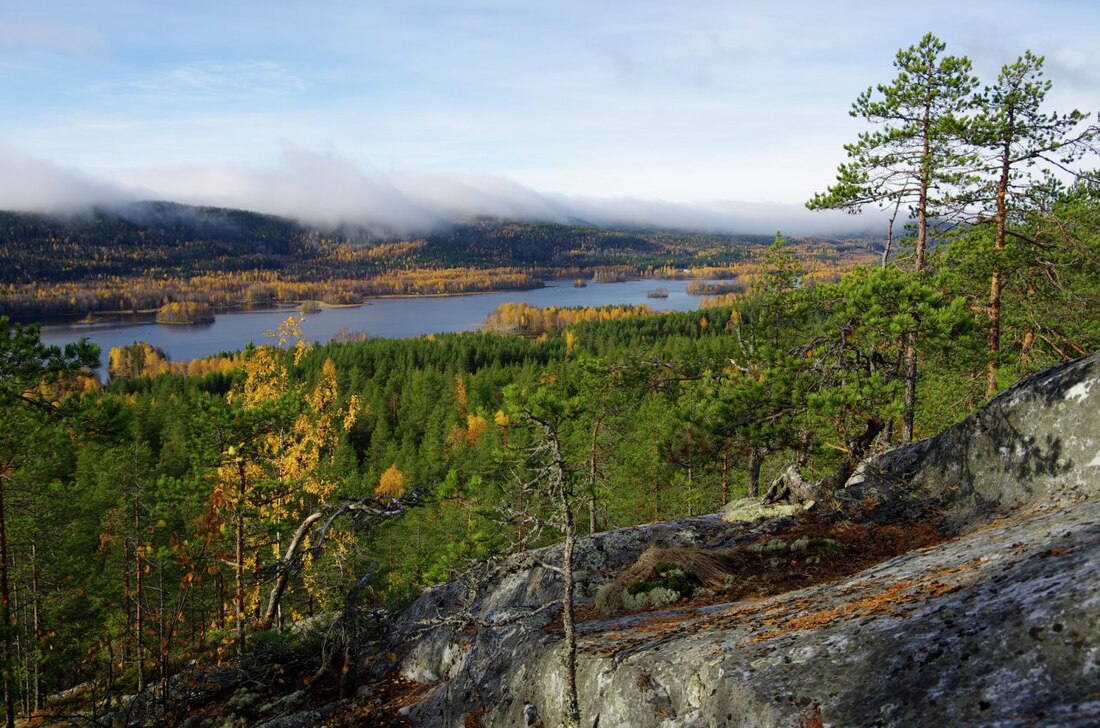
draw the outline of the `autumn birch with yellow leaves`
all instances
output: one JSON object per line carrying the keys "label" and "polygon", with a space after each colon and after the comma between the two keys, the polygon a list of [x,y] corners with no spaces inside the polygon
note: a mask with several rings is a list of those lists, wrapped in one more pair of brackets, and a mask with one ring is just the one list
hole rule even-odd
{"label": "autumn birch with yellow leaves", "polygon": [[[217,438],[222,446],[209,507],[220,516],[220,530],[232,531],[233,553],[222,559],[233,567],[234,576],[235,641],[241,650],[248,622],[259,617],[262,577],[270,564],[279,562],[285,533],[296,528],[302,519],[332,498],[339,484],[326,473],[326,465],[342,432],[352,425],[362,404],[355,395],[343,407],[338,403],[335,365],[326,360],[317,381],[310,385],[291,377],[291,367],[299,365],[311,346],[301,337],[300,320],[292,317],[270,334],[277,344],[252,347],[245,357],[243,384],[226,395],[229,428],[218,428]],[[320,585],[308,551],[302,563],[303,584],[311,603]],[[329,540],[329,554],[337,560],[347,546],[337,534]],[[295,610],[290,618],[301,617]]]}

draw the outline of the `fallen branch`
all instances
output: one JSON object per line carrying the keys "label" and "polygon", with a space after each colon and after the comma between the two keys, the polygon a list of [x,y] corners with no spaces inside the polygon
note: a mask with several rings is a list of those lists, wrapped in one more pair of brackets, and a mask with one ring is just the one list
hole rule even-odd
{"label": "fallen branch", "polygon": [[[259,629],[269,629],[274,619],[291,575],[300,568],[306,556],[319,552],[323,548],[328,532],[339,517],[349,513],[364,517],[375,523],[394,518],[402,514],[409,508],[423,503],[418,494],[414,492],[408,496],[384,500],[369,498],[356,501],[327,504],[305,518],[299,526],[287,547],[285,554],[273,567],[276,575],[264,614],[259,623]],[[317,523],[323,519],[328,516],[318,532],[315,543],[307,549],[303,547],[307,537]],[[367,584],[361,579],[352,589],[348,596],[357,595]],[[373,572],[372,568],[365,577],[368,581]]]}

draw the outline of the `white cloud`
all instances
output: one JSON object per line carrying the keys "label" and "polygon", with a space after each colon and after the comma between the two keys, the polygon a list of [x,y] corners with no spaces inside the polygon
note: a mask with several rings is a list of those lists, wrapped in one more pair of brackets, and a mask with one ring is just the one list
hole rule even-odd
{"label": "white cloud", "polygon": [[178,66],[132,82],[120,90],[130,90],[157,95],[192,95],[197,94],[233,98],[290,94],[305,90],[307,83],[278,63],[266,61],[231,63],[204,62]]}
{"label": "white cloud", "polygon": [[118,176],[113,183],[99,182],[75,171],[11,152],[0,152],[0,164],[15,171],[10,183],[0,186],[0,208],[54,212],[131,199],[163,199],[186,203],[238,208],[293,217],[319,226],[361,225],[383,233],[422,234],[446,224],[484,216],[512,219],[565,222],[582,221],[605,226],[648,226],[716,232],[770,234],[779,229],[790,234],[836,234],[877,228],[875,223],[840,214],[814,214],[796,205],[715,201],[695,203],[670,202],[657,199],[584,197],[540,192],[501,176],[448,174],[394,170],[366,170],[334,152],[318,152],[286,144],[280,165],[262,169],[227,166],[186,166],[133,170]]}
{"label": "white cloud", "polygon": [[87,208],[94,204],[118,202],[129,199],[129,195],[120,187],[98,181],[76,170],[22,154],[0,146],[0,169],[4,170],[0,177],[0,207],[10,210],[56,213],[69,212]]}

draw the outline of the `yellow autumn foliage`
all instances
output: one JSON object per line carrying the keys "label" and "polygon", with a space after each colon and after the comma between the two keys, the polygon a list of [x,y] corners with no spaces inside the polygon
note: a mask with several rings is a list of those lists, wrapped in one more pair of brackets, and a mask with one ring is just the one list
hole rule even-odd
{"label": "yellow autumn foliage", "polygon": [[405,476],[396,466],[396,464],[392,464],[380,477],[379,483],[374,492],[375,497],[381,500],[390,500],[398,498],[405,494]]}
{"label": "yellow autumn foliage", "polygon": [[480,438],[488,428],[488,422],[486,418],[477,414],[468,414],[467,421],[465,439],[467,445],[472,448],[476,446]]}

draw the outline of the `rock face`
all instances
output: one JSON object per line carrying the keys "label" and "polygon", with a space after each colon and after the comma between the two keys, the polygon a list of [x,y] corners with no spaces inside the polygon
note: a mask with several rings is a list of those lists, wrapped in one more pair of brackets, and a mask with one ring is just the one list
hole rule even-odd
{"label": "rock face", "polygon": [[[1008,390],[979,413],[935,438],[883,454],[852,477],[831,507],[832,518],[863,527],[934,522],[944,540],[844,577],[773,596],[716,603],[688,602],[627,616],[601,617],[581,606],[578,666],[582,726],[720,726],[1097,725],[1100,708],[1100,354],[1038,374]],[[428,592],[395,620],[383,661],[367,667],[380,674],[396,667],[404,677],[426,684],[420,700],[405,711],[416,725],[434,726],[559,724],[564,692],[561,637],[550,610],[525,619],[519,616],[560,596],[560,578],[540,564],[559,562],[559,547],[517,556],[483,575],[478,590],[456,581]],[[787,534],[809,515],[787,513],[729,524],[715,516],[614,531],[579,541],[578,576],[587,595],[649,546],[729,547]]]}
{"label": "rock face", "polygon": [[1036,507],[1046,508],[1073,503],[1100,494],[1100,355],[1095,355],[1046,370],[1010,387],[988,405],[963,422],[936,437],[883,454],[849,482],[847,490],[857,491],[868,485],[893,491],[900,502],[904,493],[917,494],[925,507],[933,503],[946,513],[944,526],[957,534],[991,518]]}

